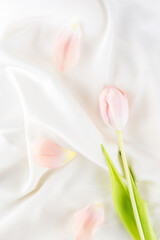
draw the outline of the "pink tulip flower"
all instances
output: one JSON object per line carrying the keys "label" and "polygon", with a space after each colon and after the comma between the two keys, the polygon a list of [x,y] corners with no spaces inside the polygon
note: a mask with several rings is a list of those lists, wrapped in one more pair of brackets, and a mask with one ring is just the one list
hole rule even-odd
{"label": "pink tulip flower", "polygon": [[104,90],[100,93],[99,100],[99,104],[101,116],[103,120],[106,125],[113,128],[118,131],[122,130],[122,129],[126,124],[128,119],[129,111],[128,101],[124,93],[119,89],[115,87],[107,87],[103,89]]}
{"label": "pink tulip flower", "polygon": [[83,209],[79,211],[75,214],[75,222],[74,229],[75,239],[78,240],[92,240],[96,229],[103,223],[104,219],[104,211],[101,204],[99,203],[92,203],[92,204]]}
{"label": "pink tulip flower", "polygon": [[79,26],[76,24],[72,24],[72,26],[68,26],[62,29],[57,35],[55,39],[53,53],[53,58],[54,64],[57,69],[62,72],[68,70],[69,70],[75,66],[79,58],[80,52],[80,38],[81,34]]}
{"label": "pink tulip flower", "polygon": [[31,148],[31,154],[34,160],[40,165],[47,168],[57,168],[62,166],[72,160],[75,155],[75,153],[62,147],[53,141],[47,138],[40,138],[36,140],[35,140]]}

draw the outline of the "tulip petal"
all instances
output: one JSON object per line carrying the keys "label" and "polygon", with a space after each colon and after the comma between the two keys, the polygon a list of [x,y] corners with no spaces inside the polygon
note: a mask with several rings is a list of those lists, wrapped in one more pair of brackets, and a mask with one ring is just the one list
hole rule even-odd
{"label": "tulip petal", "polygon": [[65,156],[66,154],[66,162],[64,163],[67,163],[71,161],[75,156],[75,152],[71,151],[67,149],[63,148],[64,154]]}
{"label": "tulip petal", "polygon": [[74,67],[77,62],[79,58],[80,46],[80,37],[81,35],[79,26],[76,24],[72,24],[72,26],[68,26],[62,29],[57,35],[55,39],[53,53],[53,58],[54,64],[58,70],[62,72],[63,71],[69,70],[73,67]]}
{"label": "tulip petal", "polygon": [[108,110],[107,96],[109,91],[109,87],[107,88],[106,88],[100,93],[99,98],[99,102],[100,112],[103,120],[105,124],[109,125]]}
{"label": "tulip petal", "polygon": [[115,87],[107,87],[100,93],[99,100],[100,112],[103,120],[105,123],[107,125],[117,130],[121,130],[126,124],[128,119],[129,111],[128,101],[124,93],[119,89]]}
{"label": "tulip petal", "polygon": [[83,209],[79,211],[75,214],[75,220],[74,231],[76,240],[92,240],[95,232],[98,227],[103,223],[104,219],[104,211],[101,204],[99,203],[92,203],[92,204]]}
{"label": "tulip petal", "polygon": [[35,140],[31,148],[31,154],[34,160],[40,165],[47,168],[57,168],[62,166],[68,162],[72,160],[75,155],[75,153],[69,150],[62,147],[53,141],[47,138],[40,138],[36,140]]}
{"label": "tulip petal", "polygon": [[110,88],[108,95],[107,101],[109,106],[109,110],[108,113],[110,121],[117,130],[119,130],[124,127],[128,119],[128,111],[129,113],[128,107],[128,103],[127,99],[124,94],[123,92],[116,88]]}

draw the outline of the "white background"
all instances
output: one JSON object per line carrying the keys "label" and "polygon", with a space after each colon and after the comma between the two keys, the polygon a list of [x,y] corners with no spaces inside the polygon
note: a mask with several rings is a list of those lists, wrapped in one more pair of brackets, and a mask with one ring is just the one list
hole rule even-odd
{"label": "white background", "polygon": [[[0,0],[0,7],[0,240],[74,240],[73,231],[73,215],[78,210],[97,200],[102,202],[105,210],[105,222],[96,232],[95,240],[113,240],[120,239],[127,240],[131,238],[120,221],[114,208],[112,200],[109,174],[99,145],[103,143],[117,167],[120,171],[117,155],[117,138],[113,130],[107,128],[101,120],[98,108],[98,95],[104,86],[111,85],[121,88],[127,95],[130,107],[130,114],[129,121],[123,132],[127,155],[137,179],[142,196],[148,203],[149,212],[157,237],[160,237],[160,222],[159,218],[160,210],[160,145],[159,141],[160,131],[160,36],[160,4],[158,0],[120,0],[32,0]],[[71,21],[79,23],[82,32],[80,60],[74,69],[66,73],[61,74],[54,68],[52,56],[54,38],[61,27]],[[48,137],[77,153],[73,161],[64,167],[56,170],[48,170],[37,166],[30,155],[30,147],[34,139],[43,136]]]}

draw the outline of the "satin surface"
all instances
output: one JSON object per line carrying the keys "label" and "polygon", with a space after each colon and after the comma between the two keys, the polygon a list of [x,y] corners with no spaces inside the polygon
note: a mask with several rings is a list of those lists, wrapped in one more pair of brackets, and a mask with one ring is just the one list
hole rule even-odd
{"label": "satin surface", "polygon": [[[46,239],[67,240],[74,240],[73,231],[73,214],[94,201],[101,201],[105,210],[105,220],[102,226],[97,231],[94,239],[127,240],[131,238],[119,219],[113,205],[111,191],[109,173],[99,144],[103,143],[119,171],[121,171],[117,155],[117,137],[113,130],[106,127],[101,119],[98,107],[98,96],[103,87],[111,85],[121,88],[126,94],[129,100],[130,112],[129,121],[123,132],[127,155],[136,177],[143,198],[147,201],[153,227],[158,238],[160,234],[160,159],[159,155],[160,117],[160,110],[159,106],[160,98],[160,70],[159,66],[160,58],[160,5],[159,1],[128,0],[75,0],[43,0],[35,1],[1,0],[0,19],[0,125],[0,240],[42,240]],[[53,43],[57,33],[66,23],[75,21],[79,23],[82,32],[80,58],[75,68],[65,73],[60,73],[53,67]],[[33,160],[30,153],[32,142],[39,137],[48,137],[65,147],[76,152],[76,157],[67,165],[55,170],[50,170],[37,166]]]}

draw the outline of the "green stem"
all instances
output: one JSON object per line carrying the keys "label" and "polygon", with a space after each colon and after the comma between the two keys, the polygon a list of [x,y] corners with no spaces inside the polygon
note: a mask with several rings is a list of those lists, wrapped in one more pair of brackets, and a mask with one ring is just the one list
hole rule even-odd
{"label": "green stem", "polygon": [[139,216],[139,215],[136,203],[133,190],[130,176],[130,173],[125,152],[124,147],[123,139],[122,137],[122,133],[121,131],[117,131],[118,138],[120,151],[121,151],[122,158],[124,169],[125,174],[128,188],[131,201],[131,202],[133,209],[134,214],[137,225],[141,240],[145,240],[145,239]]}

